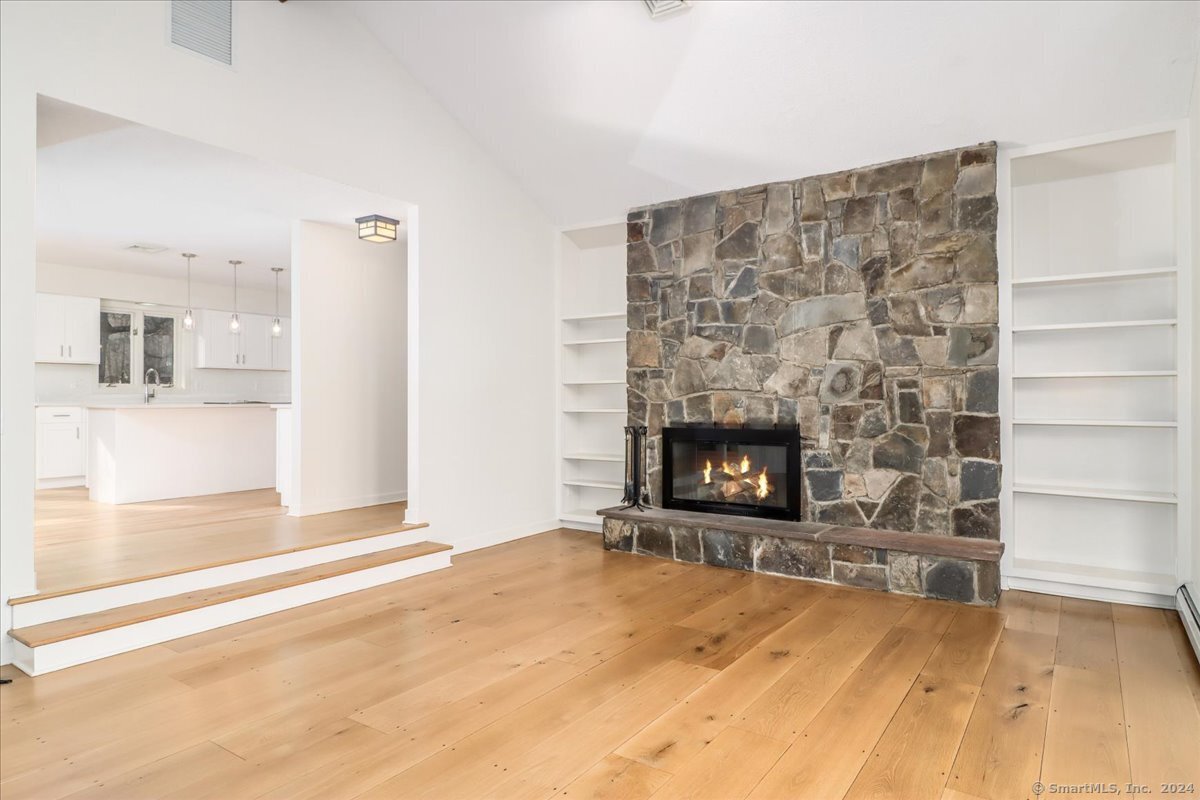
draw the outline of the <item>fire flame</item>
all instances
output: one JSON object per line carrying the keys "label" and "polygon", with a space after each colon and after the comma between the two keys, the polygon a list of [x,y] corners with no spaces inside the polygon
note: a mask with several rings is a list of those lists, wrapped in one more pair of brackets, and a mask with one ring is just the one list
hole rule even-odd
{"label": "fire flame", "polygon": [[[753,467],[749,455],[744,455],[739,459],[735,456],[733,461],[722,461],[720,465],[720,473],[717,479],[722,484],[722,491],[726,497],[741,492],[753,492],[758,499],[763,500],[770,496],[775,487],[770,484],[768,474],[768,467],[764,466],[756,473]],[[711,460],[706,460],[702,472],[704,484],[713,484],[714,465]]]}

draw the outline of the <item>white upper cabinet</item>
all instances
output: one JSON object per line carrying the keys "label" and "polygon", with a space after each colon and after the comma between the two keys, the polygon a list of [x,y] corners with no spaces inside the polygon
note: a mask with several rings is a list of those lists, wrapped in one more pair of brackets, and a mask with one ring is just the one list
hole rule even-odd
{"label": "white upper cabinet", "polygon": [[244,369],[271,370],[271,340],[270,329],[272,318],[255,314],[240,314],[242,324],[240,337],[241,345],[241,360],[240,367]]}
{"label": "white upper cabinet", "polygon": [[65,346],[63,342],[64,324],[59,296],[38,293],[36,297],[35,314],[35,362],[60,362],[65,357]]}
{"label": "white upper cabinet", "polygon": [[100,354],[100,302],[98,298],[79,297],[38,293],[36,297],[35,314],[35,361],[45,363],[99,364]]}
{"label": "white upper cabinet", "polygon": [[[204,310],[197,313],[195,364],[196,368],[244,369],[257,370],[288,370],[290,365],[290,355],[287,351],[286,336],[282,339],[283,343],[271,336],[272,317],[257,314],[239,313],[240,327],[238,334],[229,330],[230,312]],[[286,334],[288,320],[284,320]]]}
{"label": "white upper cabinet", "polygon": [[240,367],[240,348],[239,335],[229,331],[229,314],[215,311],[198,311],[197,322],[194,332],[196,346],[195,357],[195,367],[200,368],[214,368],[235,369]]}

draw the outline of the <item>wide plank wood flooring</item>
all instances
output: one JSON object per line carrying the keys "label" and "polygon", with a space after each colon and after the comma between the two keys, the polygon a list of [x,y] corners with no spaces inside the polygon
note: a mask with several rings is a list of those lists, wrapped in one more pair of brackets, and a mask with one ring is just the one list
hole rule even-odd
{"label": "wide plank wood flooring", "polygon": [[90,502],[87,488],[37,490],[35,497],[35,564],[39,594],[52,594],[233,562],[266,555],[319,546],[403,529],[406,503],[394,503],[300,518],[288,517],[277,492],[269,489],[119,505]]}
{"label": "wide plank wood flooring", "polygon": [[1163,782],[1200,783],[1200,674],[1173,612],[1009,592],[995,611],[606,552],[593,534],[559,530],[454,558],[453,568],[31,679],[5,668],[16,682],[0,689],[0,795],[6,800],[74,798],[447,798],[790,798],[878,798],[966,800],[1035,797],[1034,784],[1137,783],[1157,795]]}

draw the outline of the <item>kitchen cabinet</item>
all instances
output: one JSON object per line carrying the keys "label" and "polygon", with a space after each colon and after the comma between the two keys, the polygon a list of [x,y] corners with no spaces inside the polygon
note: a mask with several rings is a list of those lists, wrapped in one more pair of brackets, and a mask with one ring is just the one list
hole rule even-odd
{"label": "kitchen cabinet", "polygon": [[255,314],[241,314],[242,329],[240,333],[241,357],[240,367],[244,369],[271,370],[271,339],[270,330],[272,318]]}
{"label": "kitchen cabinet", "polygon": [[290,368],[290,355],[287,351],[287,346],[271,336],[272,317],[257,314],[239,313],[240,329],[236,334],[229,330],[230,312],[205,310],[197,313],[195,367],[200,368],[267,370],[285,370]]}
{"label": "kitchen cabinet", "polygon": [[196,348],[195,363],[196,368],[212,368],[235,369],[240,367],[240,335],[229,331],[229,313],[203,310],[197,313],[197,322],[194,332]]}
{"label": "kitchen cabinet", "polygon": [[100,300],[96,298],[37,293],[35,303],[35,315],[34,338],[35,361],[41,363],[100,364]]}
{"label": "kitchen cabinet", "polygon": [[86,436],[84,428],[85,422],[82,409],[77,407],[37,407],[36,412],[36,475],[39,488],[52,488],[84,485],[86,473]]}

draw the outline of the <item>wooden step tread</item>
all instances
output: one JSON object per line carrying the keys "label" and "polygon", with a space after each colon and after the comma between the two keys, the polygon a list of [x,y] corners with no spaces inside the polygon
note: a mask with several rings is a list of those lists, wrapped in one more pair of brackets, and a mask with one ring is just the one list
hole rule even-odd
{"label": "wooden step tread", "polygon": [[[11,606],[91,591],[136,583],[143,581],[215,568],[248,561],[337,545],[349,542],[416,530],[429,526],[427,522],[406,523],[395,526],[387,526],[382,529],[355,532],[327,540],[276,548],[247,557],[228,558],[137,576],[54,591],[42,592],[10,599],[6,602]],[[216,528],[211,528],[209,533],[220,530]]]}
{"label": "wooden step tread", "polygon": [[184,612],[358,571],[451,550],[451,545],[424,541],[391,549],[187,593],[114,608],[9,631],[13,638],[29,647],[37,647]]}

